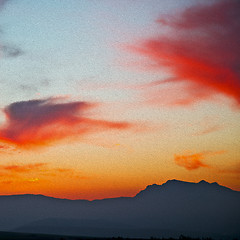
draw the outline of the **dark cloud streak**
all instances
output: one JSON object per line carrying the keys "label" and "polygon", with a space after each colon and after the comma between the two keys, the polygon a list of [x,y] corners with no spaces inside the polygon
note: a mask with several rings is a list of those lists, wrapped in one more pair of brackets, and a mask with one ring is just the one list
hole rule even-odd
{"label": "dark cloud streak", "polygon": [[5,45],[1,45],[0,47],[1,53],[2,51],[2,56],[8,58],[15,58],[20,56],[24,54],[23,50],[18,47],[15,47],[8,44],[9,45],[3,44]]}
{"label": "dark cloud streak", "polygon": [[[7,43],[3,43],[0,38],[0,58],[15,58],[20,56],[24,54],[24,51],[19,47],[14,46],[14,45]],[[0,11],[4,8],[7,3],[8,2],[12,0],[0,0]],[[0,25],[0,37],[3,33],[3,32]]]}

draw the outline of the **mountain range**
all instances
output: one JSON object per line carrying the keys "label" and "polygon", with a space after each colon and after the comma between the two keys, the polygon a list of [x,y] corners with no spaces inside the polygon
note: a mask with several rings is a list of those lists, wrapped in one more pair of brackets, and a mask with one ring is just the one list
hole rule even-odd
{"label": "mountain range", "polygon": [[240,192],[232,190],[216,183],[209,183],[203,180],[198,183],[185,182],[176,180],[170,180],[161,185],[154,184],[148,186],[134,197],[129,197],[111,198],[91,201],[85,200],[72,200],[49,197],[41,195],[34,195],[28,194],[22,195],[0,196],[0,231],[58,234],[100,237],[143,237],[147,238],[152,237],[177,237],[181,234],[193,237],[210,237],[218,239],[240,238]]}

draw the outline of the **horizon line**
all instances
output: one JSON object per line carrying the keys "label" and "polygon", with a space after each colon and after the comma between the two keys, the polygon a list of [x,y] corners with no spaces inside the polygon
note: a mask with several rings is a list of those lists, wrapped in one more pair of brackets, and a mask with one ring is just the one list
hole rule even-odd
{"label": "horizon line", "polygon": [[165,182],[161,184],[158,184],[154,183],[146,186],[145,189],[141,190],[138,190],[140,191],[135,194],[137,195],[131,196],[126,196],[112,197],[92,199],[93,200],[85,199],[74,199],[57,197],[46,195],[40,193],[34,194],[36,193],[30,193],[12,194],[7,194],[1,195],[0,193],[0,197],[12,197],[31,196],[38,196],[55,199],[61,200],[80,201],[86,201],[90,202],[104,200],[116,199],[125,198],[134,198],[139,194],[142,192],[143,192],[148,188],[152,186],[163,186],[166,184],[173,182],[183,183],[192,184],[202,184],[204,183],[210,185],[214,184],[231,190],[236,192],[240,192],[240,191],[232,189],[232,188],[222,185],[221,185],[216,182],[209,182],[205,180],[201,180],[198,182],[192,182],[174,179],[170,179]]}

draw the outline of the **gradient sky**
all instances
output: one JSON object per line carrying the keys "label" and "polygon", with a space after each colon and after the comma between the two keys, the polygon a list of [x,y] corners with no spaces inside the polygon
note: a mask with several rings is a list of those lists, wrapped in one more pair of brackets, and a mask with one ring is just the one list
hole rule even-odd
{"label": "gradient sky", "polygon": [[147,185],[155,183],[161,184],[169,179],[197,182],[203,179],[210,182],[215,182],[240,191],[240,47],[240,2],[236,0],[149,0],[129,1],[47,0],[0,0],[0,157],[0,195],[29,193],[74,199],[92,199],[125,196],[133,196]]}

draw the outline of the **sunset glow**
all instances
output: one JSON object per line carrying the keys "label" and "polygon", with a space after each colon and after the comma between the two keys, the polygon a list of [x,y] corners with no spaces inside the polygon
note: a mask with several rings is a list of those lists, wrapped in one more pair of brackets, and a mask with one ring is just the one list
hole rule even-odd
{"label": "sunset glow", "polygon": [[216,182],[240,192],[240,52],[240,0],[163,0],[115,1],[107,0],[59,1],[55,0],[23,1],[0,0],[0,138],[0,195],[23,194],[41,194],[49,196],[73,199],[98,199],[125,196],[133,196],[148,184],[161,184],[169,179],[198,182],[203,179],[209,182]]}

